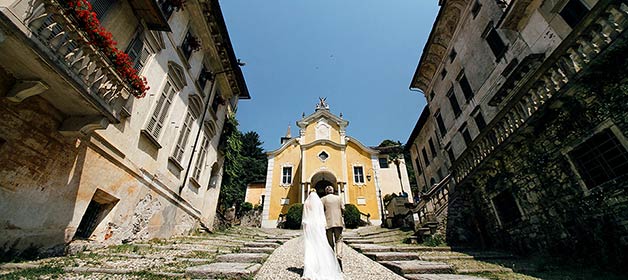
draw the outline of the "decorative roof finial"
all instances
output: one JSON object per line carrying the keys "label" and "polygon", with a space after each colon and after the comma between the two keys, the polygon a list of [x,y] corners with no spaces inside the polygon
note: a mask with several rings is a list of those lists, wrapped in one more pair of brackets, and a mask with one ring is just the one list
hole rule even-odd
{"label": "decorative roof finial", "polygon": [[343,114],[342,111],[339,115],[340,118],[343,118]]}
{"label": "decorative roof finial", "polygon": [[289,124],[287,129],[286,136],[284,137],[288,138],[291,138],[291,127]]}
{"label": "decorative roof finial", "polygon": [[321,97],[319,97],[319,103],[317,103],[316,107],[316,111],[321,110],[329,110],[329,106],[326,101],[326,96],[325,98]]}

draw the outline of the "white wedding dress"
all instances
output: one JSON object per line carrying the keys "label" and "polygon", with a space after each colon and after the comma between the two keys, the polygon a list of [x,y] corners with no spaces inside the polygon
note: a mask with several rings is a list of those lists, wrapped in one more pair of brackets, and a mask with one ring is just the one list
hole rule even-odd
{"label": "white wedding dress", "polygon": [[303,209],[302,221],[304,241],[304,270],[302,279],[313,280],[333,280],[342,279],[342,274],[334,253],[327,240],[326,235],[326,219],[324,213],[323,205],[319,196],[313,191],[305,201]]}

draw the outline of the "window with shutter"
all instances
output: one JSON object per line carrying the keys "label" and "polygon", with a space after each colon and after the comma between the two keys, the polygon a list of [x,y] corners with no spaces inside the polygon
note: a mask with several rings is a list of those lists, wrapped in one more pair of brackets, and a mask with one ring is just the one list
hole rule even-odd
{"label": "window with shutter", "polygon": [[148,123],[146,130],[157,140],[162,129],[175,93],[175,89],[171,85],[170,81],[167,81],[163,91],[162,92],[151,116]]}
{"label": "window with shutter", "polygon": [[139,30],[131,42],[126,52],[129,56],[133,64],[133,68],[140,72],[145,64],[150,54],[148,47],[143,40],[144,34],[144,30]]}
{"label": "window with shutter", "polygon": [[89,0],[89,1],[92,6],[92,10],[96,13],[97,19],[102,19],[110,9],[112,6],[116,1],[117,0]]}
{"label": "window with shutter", "polygon": [[197,182],[200,178],[200,177],[204,164],[205,160],[209,146],[209,141],[208,137],[204,135],[203,138],[202,144],[200,148],[199,155],[195,164],[194,170],[192,176]]}
{"label": "window with shutter", "polygon": [[184,123],[179,135],[175,148],[173,155],[174,158],[179,162],[181,162],[183,158],[184,152],[185,154],[185,149],[191,130],[192,123],[193,119],[192,114],[188,111],[186,115]]}

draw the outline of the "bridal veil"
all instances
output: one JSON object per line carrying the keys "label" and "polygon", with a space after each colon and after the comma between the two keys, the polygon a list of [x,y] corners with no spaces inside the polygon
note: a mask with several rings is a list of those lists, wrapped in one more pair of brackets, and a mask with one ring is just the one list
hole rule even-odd
{"label": "bridal veil", "polygon": [[304,270],[302,279],[315,280],[331,280],[342,279],[342,275],[340,268],[333,251],[326,238],[326,221],[322,202],[316,192],[311,192],[304,204],[302,219],[305,252],[304,253]]}

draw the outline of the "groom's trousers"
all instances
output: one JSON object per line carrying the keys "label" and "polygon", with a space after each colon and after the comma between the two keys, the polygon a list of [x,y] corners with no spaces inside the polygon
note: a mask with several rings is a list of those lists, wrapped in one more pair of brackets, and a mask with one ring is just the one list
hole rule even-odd
{"label": "groom's trousers", "polygon": [[326,234],[328,242],[332,249],[334,249],[336,256],[337,259],[342,259],[342,247],[343,239],[342,235],[343,227],[334,227],[326,229]]}

